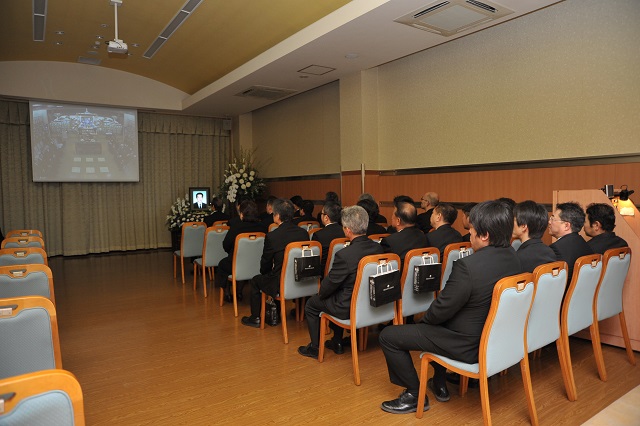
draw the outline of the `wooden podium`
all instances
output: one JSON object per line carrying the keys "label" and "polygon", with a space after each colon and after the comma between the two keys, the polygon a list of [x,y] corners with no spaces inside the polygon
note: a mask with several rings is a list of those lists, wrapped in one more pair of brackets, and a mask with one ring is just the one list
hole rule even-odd
{"label": "wooden podium", "polygon": [[[632,253],[630,268],[623,288],[623,307],[632,348],[636,351],[640,351],[640,286],[638,282],[640,275],[640,211],[633,205],[634,216],[622,216],[614,206],[616,217],[616,226],[613,232],[627,241]],[[553,211],[557,204],[572,201],[580,203],[585,210],[590,203],[600,203],[613,204],[602,190],[558,190],[553,192]],[[620,328],[620,324],[617,316],[599,322],[601,342],[625,348]],[[587,329],[576,334],[579,337],[590,339]],[[585,235],[583,230],[579,233],[587,240],[591,239]]]}

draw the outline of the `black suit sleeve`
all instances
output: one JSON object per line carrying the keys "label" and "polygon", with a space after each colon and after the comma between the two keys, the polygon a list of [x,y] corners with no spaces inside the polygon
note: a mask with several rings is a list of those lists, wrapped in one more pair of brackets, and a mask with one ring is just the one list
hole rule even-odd
{"label": "black suit sleeve", "polygon": [[467,265],[459,261],[453,263],[452,271],[450,276],[443,291],[440,292],[435,300],[427,311],[424,318],[424,322],[434,325],[443,323],[456,315],[456,314],[467,302],[471,296],[472,286],[471,278]]}
{"label": "black suit sleeve", "polygon": [[350,274],[347,262],[341,255],[340,251],[336,253],[332,267],[327,276],[322,280],[319,292],[319,297],[322,299],[326,299],[338,290]]}
{"label": "black suit sleeve", "polygon": [[273,270],[273,262],[275,253],[271,239],[268,233],[264,241],[264,245],[263,252],[260,263],[260,272],[263,276],[267,274]]}
{"label": "black suit sleeve", "polygon": [[393,251],[386,238],[382,238],[380,242],[380,245],[383,249],[385,254],[386,253],[392,253]]}

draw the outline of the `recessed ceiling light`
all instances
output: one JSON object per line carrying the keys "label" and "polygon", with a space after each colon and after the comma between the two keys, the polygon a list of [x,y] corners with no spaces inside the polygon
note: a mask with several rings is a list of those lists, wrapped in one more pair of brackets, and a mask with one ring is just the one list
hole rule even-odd
{"label": "recessed ceiling light", "polygon": [[355,53],[349,53],[345,55],[346,60],[347,59],[355,59],[359,57],[359,54]]}
{"label": "recessed ceiling light", "polygon": [[109,26],[110,25],[104,23],[100,25],[102,28],[108,28]]}
{"label": "recessed ceiling light", "polygon": [[104,39],[104,36],[100,35],[96,35],[96,38],[100,40]]}
{"label": "recessed ceiling light", "polygon": [[99,49],[100,46],[98,45],[94,45],[90,47],[93,49]]}
{"label": "recessed ceiling light", "polygon": [[55,31],[55,34],[58,35],[63,35],[66,33],[63,31]]}
{"label": "recessed ceiling light", "polygon": [[61,41],[57,41],[53,43],[56,45],[61,45],[64,43]]}
{"label": "recessed ceiling light", "polygon": [[140,46],[139,43],[132,43],[131,45],[132,47],[136,47],[136,48]]}

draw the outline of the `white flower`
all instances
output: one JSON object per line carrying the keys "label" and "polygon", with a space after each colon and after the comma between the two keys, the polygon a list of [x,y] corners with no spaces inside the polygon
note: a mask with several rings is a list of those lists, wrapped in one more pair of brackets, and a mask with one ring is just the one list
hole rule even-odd
{"label": "white flower", "polygon": [[251,185],[250,181],[249,183],[248,181],[245,186],[247,187],[245,188],[249,188]]}
{"label": "white flower", "polygon": [[246,189],[246,185],[242,184],[241,187],[242,189]]}
{"label": "white flower", "polygon": [[244,173],[245,169],[244,168],[240,168],[242,169],[239,169],[239,173]]}
{"label": "white flower", "polygon": [[250,176],[254,176],[255,175],[255,171],[251,170],[253,171],[250,171]]}
{"label": "white flower", "polygon": [[245,182],[245,180],[241,178],[239,181],[240,184],[244,184]]}
{"label": "white flower", "polygon": [[251,175],[249,178],[249,181],[253,181],[254,179],[253,175],[252,177]]}
{"label": "white flower", "polygon": [[249,177],[248,176],[248,174],[247,173],[243,173],[242,177],[245,178]]}
{"label": "white flower", "polygon": [[241,174],[240,173],[236,173],[235,176],[236,178],[240,178],[241,176]]}

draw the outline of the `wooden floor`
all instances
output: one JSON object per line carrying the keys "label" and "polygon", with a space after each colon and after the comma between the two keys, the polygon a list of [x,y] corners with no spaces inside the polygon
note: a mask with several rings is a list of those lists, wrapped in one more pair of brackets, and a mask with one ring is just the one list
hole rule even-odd
{"label": "wooden floor", "polygon": [[[83,389],[87,424],[94,425],[327,424],[419,424],[473,425],[482,423],[478,390],[471,389],[465,398],[457,397],[457,386],[449,386],[452,397],[448,403],[439,403],[432,397],[430,410],[420,422],[412,415],[392,415],[380,411],[380,401],[395,398],[401,389],[389,382],[383,355],[372,332],[369,348],[360,356],[361,386],[354,386],[350,351],[339,356],[329,351],[323,364],[297,355],[296,348],[309,342],[306,323],[289,322],[290,344],[284,345],[280,326],[260,330],[242,326],[229,304],[219,308],[216,297],[203,298],[201,283],[194,294],[190,281],[184,286],[172,277],[172,258],[169,250],[126,254],[49,259],[53,271],[64,368],[76,375]],[[531,361],[531,373],[539,420],[542,425],[580,425],[640,384],[640,368],[628,364],[624,350],[606,345],[604,353],[609,379],[604,383],[598,378],[590,342],[572,338],[571,346],[579,400],[572,403],[566,400],[555,347],[544,348],[541,359]],[[490,400],[493,423],[497,425],[529,424],[519,367],[512,367],[506,376],[493,378],[490,382]],[[246,288],[245,300],[240,306],[240,316],[249,314]]]}

